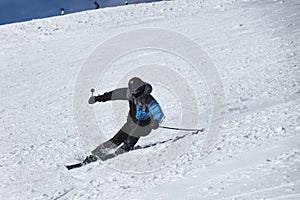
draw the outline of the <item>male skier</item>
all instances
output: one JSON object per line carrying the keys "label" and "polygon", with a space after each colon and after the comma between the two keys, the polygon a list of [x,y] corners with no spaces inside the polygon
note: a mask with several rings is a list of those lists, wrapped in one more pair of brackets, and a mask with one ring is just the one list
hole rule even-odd
{"label": "male skier", "polygon": [[[150,84],[143,81],[137,77],[132,77],[128,83],[128,87],[116,89],[98,96],[93,96],[88,100],[89,104],[93,104],[97,102],[105,102],[111,100],[127,100],[129,103],[129,113],[127,119],[127,121],[114,137],[107,141],[101,144],[95,149],[92,151],[92,155],[87,157],[84,162],[87,163],[93,162],[98,159],[105,160],[114,157],[118,155],[129,151],[133,149],[134,145],[138,142],[139,138],[143,136],[147,136],[153,129],[157,129],[164,116],[161,107],[151,94],[152,90],[152,86]],[[112,149],[116,149],[115,153],[109,154],[109,153]]]}

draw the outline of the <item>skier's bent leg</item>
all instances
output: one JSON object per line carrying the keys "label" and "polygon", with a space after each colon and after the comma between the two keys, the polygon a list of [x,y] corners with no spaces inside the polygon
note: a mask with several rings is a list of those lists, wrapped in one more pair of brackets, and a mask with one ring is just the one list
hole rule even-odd
{"label": "skier's bent leg", "polygon": [[111,149],[115,149],[117,147],[127,139],[128,135],[124,132],[121,129],[114,137],[107,141],[101,144],[95,149],[92,152],[93,155],[99,157],[108,153]]}
{"label": "skier's bent leg", "polygon": [[139,138],[140,137],[128,136],[123,145],[115,151],[116,156],[117,155],[133,150],[134,145],[138,142]]}
{"label": "skier's bent leg", "polygon": [[116,156],[124,153],[129,151],[133,149],[134,145],[136,144],[139,139],[139,138],[131,136],[127,136],[127,138],[122,146],[115,151],[114,153],[110,154],[103,154],[97,157],[99,158],[103,161],[116,157]]}
{"label": "skier's bent leg", "polygon": [[118,146],[122,143],[125,142],[129,135],[123,131],[121,130],[119,130],[119,131],[114,137],[109,140],[109,141],[117,147]]}

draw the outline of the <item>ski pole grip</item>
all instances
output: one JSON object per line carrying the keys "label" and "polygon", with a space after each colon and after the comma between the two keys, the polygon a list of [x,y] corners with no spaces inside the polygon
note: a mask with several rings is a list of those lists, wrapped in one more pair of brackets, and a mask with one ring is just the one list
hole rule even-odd
{"label": "ski pole grip", "polygon": [[95,91],[94,87],[93,89],[92,87],[91,92],[93,97],[93,94]]}

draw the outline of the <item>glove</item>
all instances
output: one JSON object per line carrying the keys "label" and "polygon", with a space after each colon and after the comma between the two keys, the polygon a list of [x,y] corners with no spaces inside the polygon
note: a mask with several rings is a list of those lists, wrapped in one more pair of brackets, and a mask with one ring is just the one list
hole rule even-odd
{"label": "glove", "polygon": [[96,99],[95,96],[93,96],[89,98],[88,102],[89,104],[93,104],[96,103]]}
{"label": "glove", "polygon": [[159,126],[159,122],[157,120],[153,120],[151,124],[151,128],[154,130],[158,128]]}
{"label": "glove", "polygon": [[93,104],[97,102],[104,102],[104,95],[100,95],[98,96],[94,96],[90,97],[88,102],[89,104]]}

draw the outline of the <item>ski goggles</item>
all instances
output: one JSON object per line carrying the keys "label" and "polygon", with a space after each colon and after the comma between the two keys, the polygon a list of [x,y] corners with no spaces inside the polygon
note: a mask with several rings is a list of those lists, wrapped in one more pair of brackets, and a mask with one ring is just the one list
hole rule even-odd
{"label": "ski goggles", "polygon": [[134,88],[136,89],[131,89],[131,93],[137,93],[141,90],[138,88]]}

